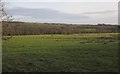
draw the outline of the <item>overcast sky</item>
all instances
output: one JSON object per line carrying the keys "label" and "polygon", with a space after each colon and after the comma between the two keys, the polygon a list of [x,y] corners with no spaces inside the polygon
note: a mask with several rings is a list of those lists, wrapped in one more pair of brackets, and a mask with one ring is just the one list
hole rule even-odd
{"label": "overcast sky", "polygon": [[112,2],[108,2],[108,0],[105,1],[105,0],[102,2],[96,2],[93,0],[90,1],[92,2],[87,2],[87,0],[81,0],[81,2],[78,2],[75,0],[76,2],[72,2],[73,0],[70,0],[71,2],[64,2],[56,2],[53,0],[50,1],[52,2],[43,2],[40,0],[8,0],[4,0],[8,3],[6,3],[6,7],[8,14],[12,15],[14,19],[14,20],[32,22],[51,23],[67,23],[88,24],[106,23],[111,24],[117,24],[118,22],[118,4],[117,0],[109,0]]}
{"label": "overcast sky", "polygon": [[3,1],[10,2],[118,2],[120,0],[5,0]]}

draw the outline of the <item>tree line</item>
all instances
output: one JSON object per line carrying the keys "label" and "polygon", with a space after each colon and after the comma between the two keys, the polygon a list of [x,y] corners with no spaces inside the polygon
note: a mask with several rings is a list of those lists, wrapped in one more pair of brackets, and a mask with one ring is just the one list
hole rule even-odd
{"label": "tree line", "polygon": [[47,34],[74,34],[89,33],[117,33],[120,27],[118,26],[120,25],[107,25],[103,24],[102,26],[102,24],[94,25],[83,25],[67,24],[61,24],[57,23],[59,24],[55,23],[57,24],[53,23],[33,23],[17,22],[7,22],[3,21],[2,24],[3,22],[2,26],[3,32],[2,31],[3,35],[32,35]]}

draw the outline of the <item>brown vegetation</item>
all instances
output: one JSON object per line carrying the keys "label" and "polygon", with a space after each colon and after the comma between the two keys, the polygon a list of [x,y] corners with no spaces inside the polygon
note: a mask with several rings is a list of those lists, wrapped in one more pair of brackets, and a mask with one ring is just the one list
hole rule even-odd
{"label": "brown vegetation", "polygon": [[118,30],[119,26],[117,25],[82,25],[66,24],[57,24],[41,23],[32,23],[16,22],[3,22],[3,27],[2,25],[3,31],[3,35],[32,35],[47,34],[74,34],[89,33],[117,33],[119,29]]}

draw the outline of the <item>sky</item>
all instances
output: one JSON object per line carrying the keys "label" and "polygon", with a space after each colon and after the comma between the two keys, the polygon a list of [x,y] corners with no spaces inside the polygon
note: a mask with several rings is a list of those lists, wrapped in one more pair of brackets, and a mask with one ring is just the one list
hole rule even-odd
{"label": "sky", "polygon": [[60,0],[60,2],[56,2],[55,0],[22,0],[5,0],[6,8],[6,10],[8,14],[13,16],[13,19],[19,21],[31,22],[46,23],[57,23],[80,24],[96,24],[100,23],[113,24],[117,24],[118,22],[118,0],[101,0],[98,2],[94,0],[78,0],[69,0],[69,3],[68,0]]}
{"label": "sky", "polygon": [[120,0],[5,0],[3,1],[10,2],[118,2]]}

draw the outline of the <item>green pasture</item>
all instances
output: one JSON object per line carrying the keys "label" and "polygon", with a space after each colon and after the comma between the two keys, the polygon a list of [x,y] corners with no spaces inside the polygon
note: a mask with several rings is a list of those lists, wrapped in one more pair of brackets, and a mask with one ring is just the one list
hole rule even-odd
{"label": "green pasture", "polygon": [[7,40],[3,40],[3,47],[2,45],[3,51],[3,72],[117,72],[118,70],[118,33],[96,33],[92,34],[79,34],[61,35],[57,34],[49,35],[31,35],[17,36],[13,36],[11,39]]}

